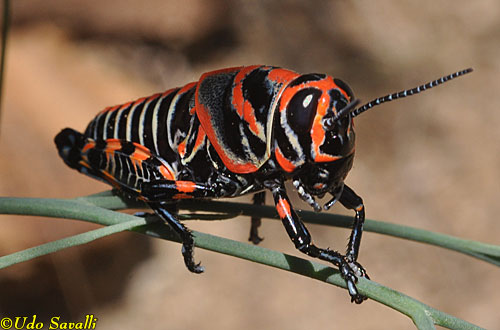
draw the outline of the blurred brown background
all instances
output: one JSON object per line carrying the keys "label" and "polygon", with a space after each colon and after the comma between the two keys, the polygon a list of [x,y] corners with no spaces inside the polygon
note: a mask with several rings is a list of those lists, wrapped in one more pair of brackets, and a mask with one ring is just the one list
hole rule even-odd
{"label": "blurred brown background", "polygon": [[[253,64],[277,65],[301,72],[324,72],[347,81],[362,101],[416,85],[471,65],[476,72],[426,93],[380,107],[357,118],[357,157],[347,183],[364,198],[368,217],[495,244],[499,244],[500,183],[500,99],[499,95],[500,53],[500,2],[492,0],[479,2],[431,1],[408,2],[262,1],[185,0],[181,1],[29,0],[13,2],[13,24],[9,41],[0,138],[0,196],[13,196],[70,198],[101,191],[109,188],[68,169],[58,157],[52,139],[64,126],[83,130],[90,119],[102,108],[196,80],[203,72],[224,67]],[[146,238],[132,233],[124,233],[0,271],[0,315],[37,315],[40,321],[58,314],[75,322],[89,312],[96,314],[98,329],[328,329],[413,329],[412,320],[370,300],[359,306],[350,303],[346,291],[274,269],[197,249],[196,257],[206,268],[205,275],[192,275],[185,269],[178,244]],[[500,328],[500,275],[498,268],[458,253],[366,232],[359,257],[373,279],[447,312],[489,329]],[[44,218],[1,216],[0,255],[94,228],[84,223]],[[246,242],[249,224],[248,217],[217,223],[189,223],[190,228]],[[263,246],[297,255],[279,221],[263,221]],[[347,241],[348,230],[310,225],[311,233],[319,245],[343,249]],[[332,211],[350,214],[337,205]]]}

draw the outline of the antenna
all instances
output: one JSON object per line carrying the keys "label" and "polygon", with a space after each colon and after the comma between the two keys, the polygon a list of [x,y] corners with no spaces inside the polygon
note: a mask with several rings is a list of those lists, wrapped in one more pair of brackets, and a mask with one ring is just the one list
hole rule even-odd
{"label": "antenna", "polygon": [[[466,74],[472,72],[473,70],[472,68],[468,68],[445,76],[414,88],[405,90],[377,98],[354,110],[350,113],[353,118],[364,112],[372,108],[385,102],[387,102],[413,95],[442,84],[448,81]],[[346,115],[342,109],[339,114]]]}
{"label": "antenna", "polygon": [[354,99],[337,113],[337,114],[333,119],[332,117],[328,118],[325,122],[325,127],[329,130],[333,129],[334,125],[335,122],[341,118],[342,118],[348,115],[352,112],[359,103],[361,101],[358,99]]}

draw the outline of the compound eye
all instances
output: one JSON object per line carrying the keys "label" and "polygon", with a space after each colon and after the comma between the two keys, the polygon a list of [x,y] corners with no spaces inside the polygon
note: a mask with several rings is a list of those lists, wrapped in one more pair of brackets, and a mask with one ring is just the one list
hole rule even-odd
{"label": "compound eye", "polygon": [[349,101],[353,101],[354,99],[354,94],[351,88],[344,82],[340,79],[336,78],[334,78],[334,81],[336,85],[346,92],[346,93],[349,97]]}
{"label": "compound eye", "polygon": [[321,91],[315,88],[308,88],[298,91],[291,99],[287,108],[287,120],[293,130],[298,133],[310,132],[316,112],[319,99],[322,95]]}

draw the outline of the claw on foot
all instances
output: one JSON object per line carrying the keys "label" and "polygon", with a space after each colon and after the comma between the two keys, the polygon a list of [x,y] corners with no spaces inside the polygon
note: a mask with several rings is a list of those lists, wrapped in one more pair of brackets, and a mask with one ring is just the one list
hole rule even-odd
{"label": "claw on foot", "polygon": [[369,279],[369,277],[363,267],[358,263],[354,261],[350,261],[346,258],[340,267],[341,275],[346,282],[348,291],[351,297],[351,302],[355,302],[357,304],[361,304],[367,298],[359,293],[356,287],[357,282],[359,277],[363,277]]}
{"label": "claw on foot", "polygon": [[193,254],[193,248],[192,244],[188,245],[183,244],[182,249],[182,253],[184,257],[185,264],[189,271],[193,272],[194,273],[199,274],[204,272],[204,267],[199,263],[195,264]]}

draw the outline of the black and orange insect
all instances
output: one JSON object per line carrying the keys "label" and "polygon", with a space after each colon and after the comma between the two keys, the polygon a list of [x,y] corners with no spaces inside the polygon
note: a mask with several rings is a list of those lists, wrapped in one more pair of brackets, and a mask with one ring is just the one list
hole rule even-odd
{"label": "black and orange insect", "polygon": [[[146,202],[156,214],[175,230],[183,241],[182,252],[187,269],[199,274],[204,270],[193,258],[193,238],[191,232],[177,219],[172,207],[179,199],[235,197],[255,192],[254,203],[263,204],[266,189],[272,193],[278,214],[296,248],[307,255],[327,261],[338,267],[347,284],[352,301],[360,303],[366,298],[359,294],[355,284],[359,276],[368,277],[363,267],[357,262],[365,214],[363,200],[344,181],[353,163],[355,139],[353,118],[376,105],[421,92],[472,71],[468,69],[451,74],[418,87],[378,98],[360,107],[348,85],[340,80],[324,74],[299,74],[289,70],[269,66],[256,65],[224,69],[203,74],[199,81],[131,102],[104,109],[90,123],[83,134],[69,128],[63,130],[54,138],[59,153],[67,165],[82,173],[104,181],[123,192]],[[323,209],[314,199],[328,194],[332,198],[322,207],[327,210],[337,201],[356,212],[346,254],[315,246],[307,229],[292,207],[284,185],[286,180],[292,180],[299,196],[317,211]],[[261,219],[252,218],[250,240],[257,244],[260,240],[257,229]]]}

